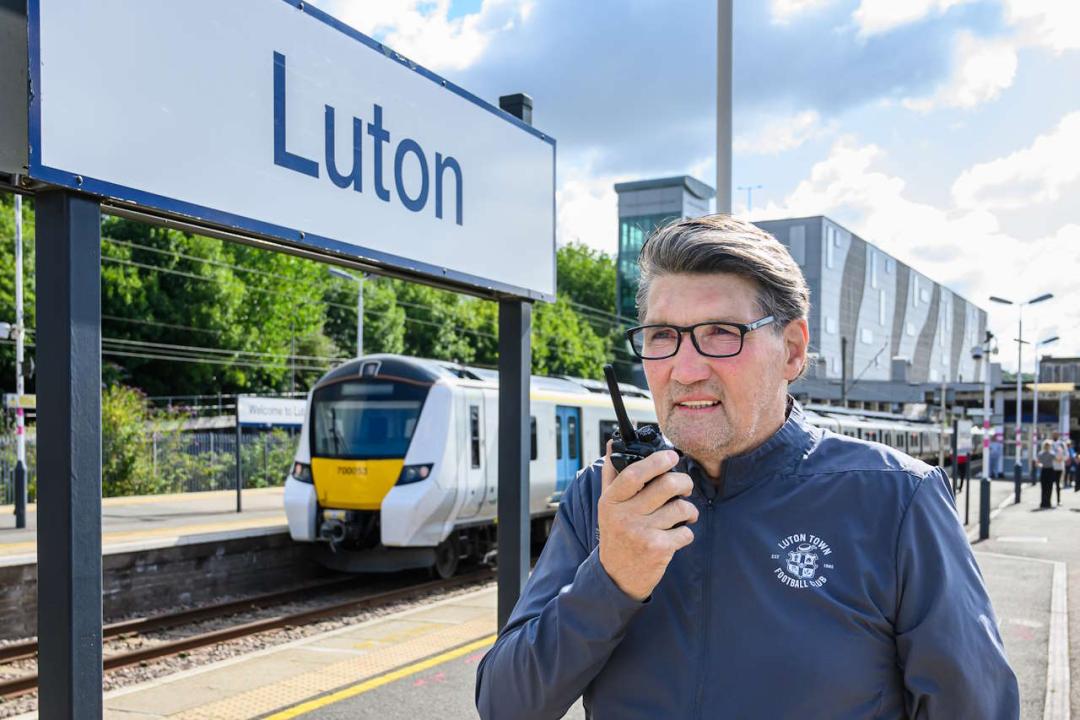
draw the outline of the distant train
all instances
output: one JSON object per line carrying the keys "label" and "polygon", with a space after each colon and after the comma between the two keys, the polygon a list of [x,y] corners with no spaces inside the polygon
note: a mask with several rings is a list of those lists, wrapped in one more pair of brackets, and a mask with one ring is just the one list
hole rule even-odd
{"label": "distant train", "polygon": [[[347,362],[322,376],[309,393],[306,417],[291,472],[285,482],[285,507],[292,539],[320,544],[320,561],[330,567],[350,571],[385,571],[426,566],[442,577],[453,575],[462,558],[482,559],[494,548],[498,486],[497,457],[498,374],[493,370],[397,355],[371,355]],[[582,467],[601,455],[617,424],[605,383],[590,380],[532,376],[530,394],[530,510],[533,538],[542,543],[564,490]],[[932,425],[846,415],[823,408],[806,412],[809,423],[848,436],[883,443],[930,462],[936,462],[940,429]],[[637,424],[657,421],[650,394],[632,385],[621,385],[628,412]]]}

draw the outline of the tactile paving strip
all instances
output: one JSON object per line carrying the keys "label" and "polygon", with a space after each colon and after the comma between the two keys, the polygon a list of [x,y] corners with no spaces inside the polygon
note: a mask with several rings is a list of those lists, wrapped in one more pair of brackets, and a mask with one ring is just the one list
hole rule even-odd
{"label": "tactile paving strip", "polygon": [[178,720],[242,720],[260,716],[390,671],[493,633],[497,626],[494,615],[452,625],[354,657],[324,666],[316,670],[301,673],[282,681],[257,687],[223,700],[215,702],[172,716]]}

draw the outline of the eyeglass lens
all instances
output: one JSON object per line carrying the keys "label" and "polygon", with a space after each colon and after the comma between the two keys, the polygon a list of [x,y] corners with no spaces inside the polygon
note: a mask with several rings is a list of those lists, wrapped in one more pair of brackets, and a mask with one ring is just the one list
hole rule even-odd
{"label": "eyeglass lens", "polygon": [[[720,323],[695,326],[693,333],[698,347],[703,353],[720,356],[737,354],[741,347],[741,333],[737,327]],[[648,358],[656,358],[674,355],[678,347],[680,332],[677,328],[669,326],[644,327],[633,335],[634,348],[642,356]]]}

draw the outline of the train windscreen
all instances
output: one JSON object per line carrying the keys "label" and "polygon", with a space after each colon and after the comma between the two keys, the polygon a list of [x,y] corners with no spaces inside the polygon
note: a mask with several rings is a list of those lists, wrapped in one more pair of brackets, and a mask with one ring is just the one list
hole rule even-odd
{"label": "train windscreen", "polygon": [[313,422],[312,453],[314,457],[353,459],[404,458],[407,451],[429,388],[425,386],[393,381],[358,381],[341,382],[321,388],[314,393],[312,413]]}

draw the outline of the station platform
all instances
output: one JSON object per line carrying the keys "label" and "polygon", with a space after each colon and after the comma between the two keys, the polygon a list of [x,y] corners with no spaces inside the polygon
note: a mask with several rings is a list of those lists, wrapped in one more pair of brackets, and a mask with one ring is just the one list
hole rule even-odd
{"label": "station platform", "polygon": [[[245,718],[325,720],[364,717],[400,719],[423,717],[475,718],[474,691],[476,665],[494,641],[496,629],[496,590],[493,586],[458,596],[108,694],[105,699],[106,718],[187,720]],[[1080,711],[1080,683],[1070,686],[1070,662],[1073,676],[1080,670],[1080,534],[1080,493],[1063,492],[1061,508],[1038,511],[1036,487],[1024,483],[1022,504],[1012,504],[1012,483],[997,481],[992,486],[995,510],[990,541],[976,542],[973,547],[994,603],[1006,649],[1018,676],[1022,695],[1022,718],[1057,720],[1069,717],[1069,702]],[[566,717],[579,720],[585,716],[579,700]],[[973,507],[973,533],[977,528],[977,502]],[[963,519],[963,494],[957,501]]]}
{"label": "station platform", "polygon": [[[283,504],[283,487],[246,489],[242,495],[243,512],[236,513],[236,494],[233,490],[163,495],[107,498],[102,500],[102,531],[103,555],[191,543],[286,532],[287,525]],[[12,505],[0,506],[0,566],[33,563],[36,559],[36,531],[38,520],[36,503],[27,508],[27,528],[16,529]]]}

